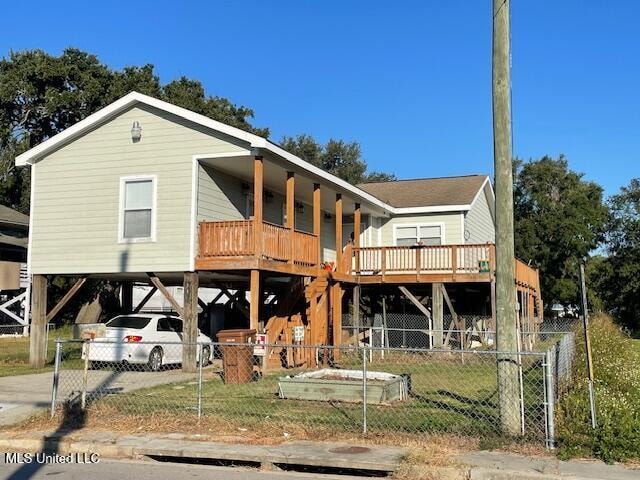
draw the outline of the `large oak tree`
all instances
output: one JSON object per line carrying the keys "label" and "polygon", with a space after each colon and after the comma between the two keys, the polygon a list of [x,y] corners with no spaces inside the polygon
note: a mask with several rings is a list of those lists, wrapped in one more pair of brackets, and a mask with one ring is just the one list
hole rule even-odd
{"label": "large oak tree", "polygon": [[603,200],[603,190],[598,184],[584,179],[583,175],[569,169],[567,160],[563,155],[556,159],[546,156],[538,160],[526,162],[514,161],[514,207],[516,256],[540,268],[542,293],[548,307],[554,302],[577,304],[579,290],[577,274],[580,262],[587,258],[603,242],[608,213],[607,207]]}

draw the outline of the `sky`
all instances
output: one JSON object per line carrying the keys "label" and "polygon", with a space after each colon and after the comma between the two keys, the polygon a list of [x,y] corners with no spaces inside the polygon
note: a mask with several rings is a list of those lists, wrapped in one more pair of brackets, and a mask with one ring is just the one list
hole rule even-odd
{"label": "sky", "polygon": [[[154,64],[163,84],[184,75],[203,82],[208,94],[226,97],[255,111],[254,125],[270,127],[274,142],[286,135],[309,133],[322,142],[334,137],[358,142],[371,169],[396,173],[399,179],[484,173],[493,175],[491,96],[491,0],[405,1],[354,0],[156,1],[141,0],[85,2],[70,0],[59,2],[32,0],[27,8],[0,17],[0,56],[10,51],[39,48],[56,55],[69,45],[96,54],[103,62],[116,69],[129,65]],[[512,0],[512,97],[514,156],[526,159],[565,154],[572,169],[603,185],[606,194],[614,194],[634,176],[640,176],[640,35],[638,31],[639,1],[562,0]]]}

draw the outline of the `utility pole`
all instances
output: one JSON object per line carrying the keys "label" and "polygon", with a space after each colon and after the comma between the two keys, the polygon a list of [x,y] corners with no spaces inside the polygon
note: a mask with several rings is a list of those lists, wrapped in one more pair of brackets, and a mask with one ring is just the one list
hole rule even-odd
{"label": "utility pole", "polygon": [[597,428],[595,400],[594,387],[593,381],[594,377],[589,332],[589,321],[587,297],[584,263],[581,263],[579,271],[581,290],[581,302],[583,318],[583,326],[586,357],[586,362],[588,381],[589,397],[590,401],[591,423],[593,429]]}
{"label": "utility pole", "polygon": [[504,433],[515,436],[521,434],[520,425],[520,398],[518,369],[515,288],[514,257],[513,196],[510,87],[510,0],[493,0],[493,29],[492,74],[494,158],[496,206],[496,339],[498,353],[497,358],[497,371],[501,427]]}

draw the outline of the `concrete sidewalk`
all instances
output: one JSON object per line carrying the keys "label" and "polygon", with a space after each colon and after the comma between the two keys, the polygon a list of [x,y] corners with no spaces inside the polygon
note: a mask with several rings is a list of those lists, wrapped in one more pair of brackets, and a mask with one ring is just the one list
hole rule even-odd
{"label": "concrete sidewalk", "polygon": [[[327,442],[293,441],[275,445],[260,445],[204,441],[203,437],[196,435],[172,434],[151,434],[123,435],[110,432],[80,432],[65,434],[32,433],[0,438],[0,451],[9,452],[96,453],[105,458],[123,459],[162,458],[170,460],[191,459],[250,464],[268,470],[276,470],[281,467],[315,467],[362,473],[392,473],[400,468],[409,451],[403,448],[366,444],[354,444]],[[434,478],[452,480],[596,480],[640,480],[640,470],[620,465],[607,465],[598,461],[560,461],[553,457],[533,457],[497,452],[473,452],[451,457],[449,466],[443,466],[441,461],[435,465],[415,465],[421,473],[428,472]]]}
{"label": "concrete sidewalk", "polygon": [[456,457],[457,461],[470,467],[470,479],[514,480],[518,479],[545,480],[592,480],[596,479],[611,480],[640,480],[640,469],[634,469],[619,465],[608,465],[599,461],[583,460],[561,461],[553,457],[529,457],[507,453],[483,451],[464,454]]}

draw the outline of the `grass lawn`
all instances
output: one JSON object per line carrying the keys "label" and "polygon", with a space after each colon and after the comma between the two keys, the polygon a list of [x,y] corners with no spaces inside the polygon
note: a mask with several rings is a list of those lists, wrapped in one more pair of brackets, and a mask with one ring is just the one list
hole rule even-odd
{"label": "grass lawn", "polygon": [[[411,393],[408,400],[390,405],[367,405],[367,431],[373,434],[450,432],[456,434],[488,436],[499,433],[498,402],[495,359],[494,355],[470,356],[463,365],[459,356],[435,359],[428,356],[407,353],[391,358],[376,360],[369,365],[369,370],[410,375]],[[281,432],[300,430],[311,431],[358,432],[362,431],[363,405],[359,403],[281,399],[278,395],[278,377],[297,373],[291,370],[273,373],[255,382],[243,385],[226,385],[217,372],[207,369],[204,379],[202,413],[207,418],[215,418],[232,429],[261,429]],[[170,412],[192,414],[197,410],[197,383],[192,381],[137,390],[124,394],[106,396],[95,404],[115,408],[120,414],[145,415],[159,414]],[[544,438],[544,418],[542,376],[542,368],[531,358],[524,370],[525,416],[526,436],[535,439]],[[359,362],[355,361],[351,364],[344,357],[341,366],[354,369]]]}
{"label": "grass lawn", "polygon": [[47,349],[47,357],[45,367],[41,369],[32,369],[29,365],[29,337],[6,337],[0,338],[0,376],[20,375],[25,374],[46,372],[53,369],[53,365],[55,353],[55,340],[59,337],[64,339],[71,338],[71,326],[66,326],[59,328],[50,330],[49,335]]}

